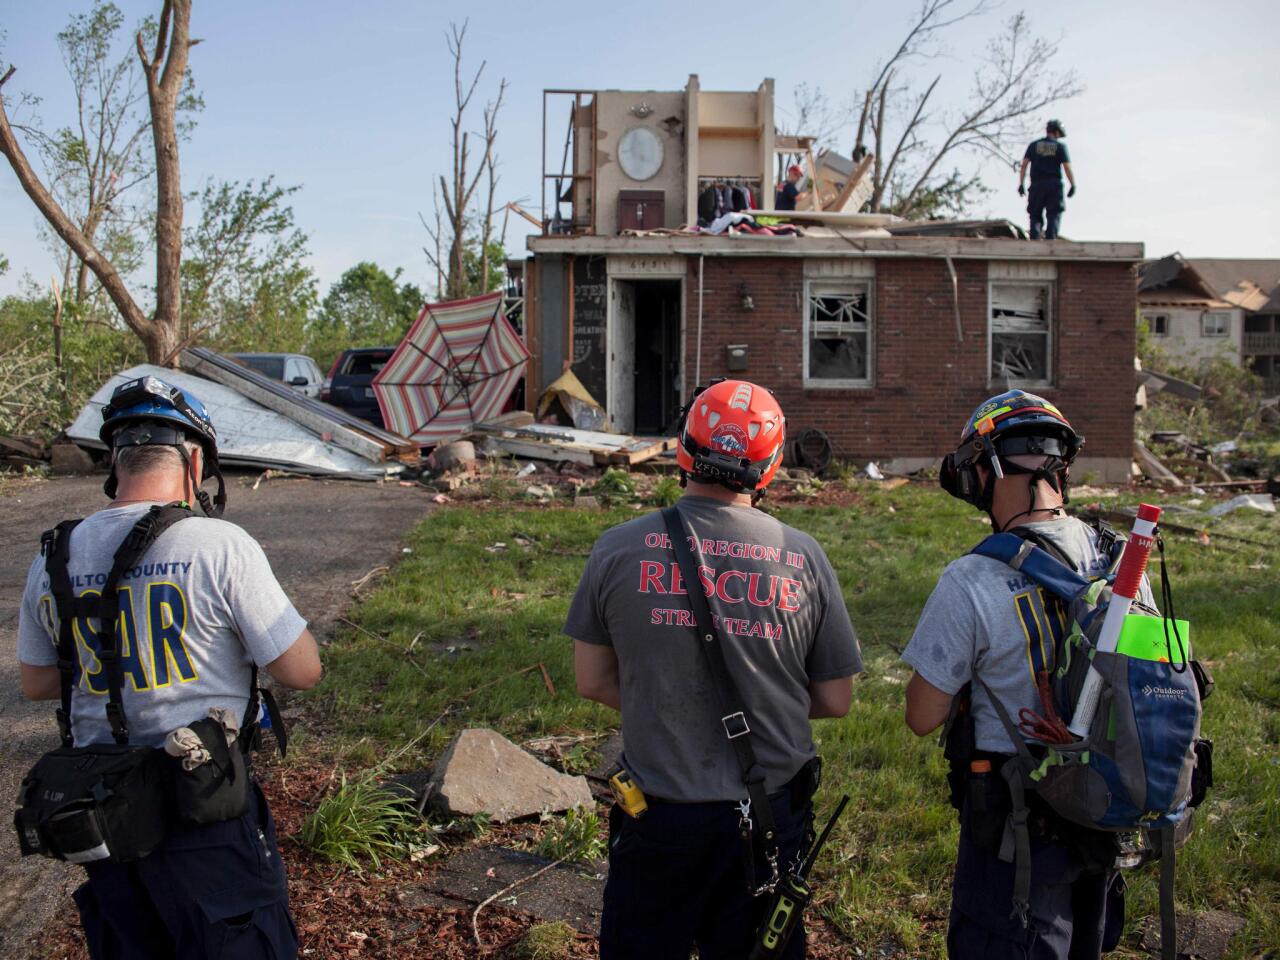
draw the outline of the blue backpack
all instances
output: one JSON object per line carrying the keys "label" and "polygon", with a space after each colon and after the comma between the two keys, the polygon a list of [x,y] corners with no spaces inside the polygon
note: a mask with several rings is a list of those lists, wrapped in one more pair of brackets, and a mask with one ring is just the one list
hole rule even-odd
{"label": "blue backpack", "polygon": [[[1066,625],[1040,678],[1044,716],[1023,712],[1019,726],[976,673],[974,679],[987,695],[1010,738],[1015,754],[1000,771],[1010,788],[1013,809],[1008,830],[1015,867],[1014,908],[1025,920],[1030,884],[1030,848],[1024,791],[1033,791],[1060,817],[1091,830],[1133,835],[1128,846],[1134,855],[1118,866],[1133,866],[1151,859],[1161,858],[1162,949],[1171,958],[1176,939],[1173,917],[1173,850],[1191,834],[1192,811],[1212,784],[1212,742],[1199,737],[1203,701],[1213,686],[1206,670],[1194,660],[1172,622],[1171,597],[1162,569],[1168,661],[1149,660],[1095,649],[1124,543],[1109,527],[1099,526],[1100,544],[1111,560],[1107,573],[1095,579],[1082,576],[1054,544],[1026,527],[989,536],[971,552],[1001,561],[1031,579],[1060,604]],[[1065,729],[1090,666],[1102,675],[1102,692],[1090,729],[1084,739],[1071,738]],[[1135,601],[1129,615],[1162,616],[1159,612]]]}

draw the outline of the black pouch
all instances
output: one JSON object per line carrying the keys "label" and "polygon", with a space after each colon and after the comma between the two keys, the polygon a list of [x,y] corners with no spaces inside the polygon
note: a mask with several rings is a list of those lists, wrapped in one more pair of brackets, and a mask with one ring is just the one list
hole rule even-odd
{"label": "black pouch", "polygon": [[820,756],[815,756],[805,763],[786,785],[789,795],[790,806],[793,812],[798,812],[805,809],[810,805],[820,786],[821,781],[822,762]]}
{"label": "black pouch", "polygon": [[107,744],[54,750],[41,757],[22,782],[15,824],[23,856],[38,854],[75,863],[102,861],[129,862],[145,858],[164,838],[168,829],[166,774],[162,751],[148,747]]}
{"label": "black pouch", "polygon": [[1001,775],[999,762],[995,762],[988,773],[977,773],[969,772],[966,776],[962,814],[967,824],[971,840],[981,849],[993,855],[999,854],[1005,831],[1005,826],[1012,809],[1012,804],[1007,783]]}
{"label": "black pouch", "polygon": [[213,718],[205,718],[187,725],[200,739],[211,759],[189,771],[182,768],[182,759],[166,755],[171,767],[174,796],[174,808],[179,819],[188,824],[207,824],[239,818],[249,808],[249,780],[244,756],[237,742],[228,745],[222,724]]}
{"label": "black pouch", "polygon": [[1194,742],[1195,764],[1192,772],[1191,783],[1191,796],[1188,804],[1193,808],[1199,806],[1207,796],[1207,792],[1213,785],[1213,740],[1206,738],[1199,738]]}

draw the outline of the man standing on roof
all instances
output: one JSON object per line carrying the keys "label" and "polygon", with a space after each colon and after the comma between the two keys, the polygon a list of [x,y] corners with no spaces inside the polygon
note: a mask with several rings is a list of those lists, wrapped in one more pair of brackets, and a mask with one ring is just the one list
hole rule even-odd
{"label": "man standing on roof", "polygon": [[1029,166],[1031,171],[1028,205],[1031,239],[1056,239],[1064,206],[1061,174],[1064,170],[1071,187],[1065,196],[1073,197],[1075,193],[1075,181],[1066,144],[1062,142],[1067,134],[1058,120],[1050,120],[1046,127],[1046,136],[1029,144],[1020,165],[1018,195],[1026,195],[1027,191],[1023,181]]}
{"label": "man standing on roof", "polygon": [[[626,746],[621,764],[648,804],[637,818],[616,804],[610,814],[609,868],[600,937],[601,960],[687,960],[695,944],[702,960],[744,960],[769,904],[761,889],[791,865],[812,829],[811,807],[819,772],[809,719],[845,716],[851,704],[852,676],[861,670],[861,655],[834,571],[815,540],[753,507],[781,463],[785,433],[782,411],[768,390],[745,381],[720,381],[697,391],[682,417],[678,455],[686,492],[670,517],[659,511],[610,529],[596,542],[571,606],[564,632],[574,638],[578,693],[621,712]],[[707,598],[730,678],[722,681],[701,646],[687,586],[692,580]],[[696,578],[678,563],[668,529],[686,530],[699,568]],[[742,712],[721,717],[722,690],[736,686]],[[804,930],[797,930],[782,957],[804,957]],[[753,750],[756,766],[744,774],[743,743]]]}
{"label": "man standing on roof", "polygon": [[[101,438],[112,454],[107,508],[51,532],[30,570],[20,610],[17,649],[24,693],[30,700],[64,699],[58,718],[65,746],[89,754],[97,744],[136,749],[169,774],[151,777],[147,802],[160,812],[154,840],[140,859],[117,860],[117,836],[92,850],[48,820],[30,831],[44,854],[86,864],[87,880],[74,895],[93,960],[185,960],[213,957],[283,960],[297,956],[297,941],[271,814],[256,782],[239,787],[237,816],[181,806],[179,778],[200,765],[219,764],[217,751],[249,751],[256,731],[258,665],[286,687],[305,689],[316,685],[322,672],[315,641],[278,583],[260,546],[238,526],[216,518],[226,503],[213,425],[199,399],[152,376],[122,384],[103,411]],[[184,754],[197,765],[189,768],[162,754],[170,736],[187,735],[213,714],[219,723],[215,755]],[[169,522],[119,575],[117,561],[144,529],[143,520]],[[118,609],[104,612],[103,594],[118,577]],[[210,476],[219,483],[212,503],[200,486]],[[115,637],[101,636],[102,620],[114,621]],[[24,783],[23,809],[37,805]],[[272,718],[282,748],[285,735],[278,716]],[[190,513],[192,501],[199,501],[207,517]],[[177,752],[193,749],[189,738]]]}
{"label": "man standing on roof", "polygon": [[[1124,886],[1115,869],[1116,835],[1076,827],[1054,814],[1034,792],[1027,793],[1031,847],[1028,925],[1012,912],[1016,871],[1004,837],[1012,800],[1000,770],[1015,749],[987,691],[1015,718],[1022,708],[1042,712],[1037,680],[1067,620],[1060,601],[1003,562],[974,553],[952,562],[941,575],[902,657],[915,670],[906,690],[906,723],[913,732],[923,737],[954,716],[946,741],[952,804],[960,811],[961,827],[948,935],[948,953],[952,960],[1094,960],[1117,944],[1123,924]],[[958,451],[945,457],[939,481],[946,491],[986,512],[996,533],[1016,529],[1026,538],[1039,538],[1086,577],[1104,574],[1110,564],[1109,532],[1065,515],[1070,466],[1084,441],[1052,402],[1020,390],[1012,390],[983,402],[967,421]],[[1153,603],[1146,583],[1142,599]]]}
{"label": "man standing on roof", "polygon": [[798,190],[798,183],[803,177],[803,170],[799,165],[793,164],[788,168],[786,181],[777,190],[775,200],[775,210],[782,211],[796,211],[798,202],[806,201],[810,192]]}

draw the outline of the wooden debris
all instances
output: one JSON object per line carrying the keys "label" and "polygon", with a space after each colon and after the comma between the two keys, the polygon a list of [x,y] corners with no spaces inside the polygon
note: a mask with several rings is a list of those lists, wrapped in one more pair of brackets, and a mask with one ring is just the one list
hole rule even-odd
{"label": "wooden debris", "polygon": [[487,436],[492,446],[512,455],[555,462],[568,461],[589,465],[613,465],[630,466],[646,461],[674,448],[677,441],[675,437],[640,437],[583,430],[570,427],[532,423],[521,426],[505,423],[486,422],[475,425],[474,432]]}
{"label": "wooden debris", "polygon": [[1149,451],[1143,442],[1134,440],[1134,456],[1145,475],[1152,479],[1169,485],[1176,488],[1181,488],[1185,486],[1182,480],[1164,465],[1162,461]]}

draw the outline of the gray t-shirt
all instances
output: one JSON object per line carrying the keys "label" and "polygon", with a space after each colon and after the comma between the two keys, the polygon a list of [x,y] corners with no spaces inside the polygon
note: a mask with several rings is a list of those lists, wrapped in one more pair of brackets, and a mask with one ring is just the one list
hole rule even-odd
{"label": "gray t-shirt", "polygon": [[[159,746],[170,731],[204,717],[211,706],[230,708],[239,719],[247,708],[251,661],[262,667],[281,656],[307,627],[282,590],[260,546],[242,528],[223,520],[195,517],[182,520],[154,542],[138,566],[125,573],[119,584],[120,620],[117,629],[122,661],[123,698],[132,744]],[[69,572],[75,595],[99,594],[123,537],[150,505],[140,504],[104,509],[85,519],[72,533]],[[72,724],[76,745],[113,742],[106,717],[107,683],[99,658],[95,619],[74,626],[78,662],[72,701]],[[37,556],[30,569],[20,609],[17,649],[19,662],[37,666],[57,665],[58,623],[42,556]]]}
{"label": "gray t-shirt", "polygon": [[[1070,625],[1064,606],[1053,594],[1035,584],[1029,577],[992,558],[970,554],[953,561],[942,574],[921,615],[902,657],[926,681],[946,694],[954,694],[970,681],[975,670],[1005,707],[1016,725],[1021,707],[1042,712],[1034,675],[1042,669],[1052,669],[1055,642]],[[1105,573],[1109,558],[1098,549],[1096,530],[1076,518],[1064,518],[1022,525],[1049,539],[1076,563],[1077,570],[1088,577]],[[1013,745],[984,691],[975,684],[971,692],[977,749],[1001,753],[1013,753]],[[1139,599],[1154,607],[1150,589],[1144,578]]]}
{"label": "gray t-shirt", "polygon": [[[777,790],[815,753],[808,716],[810,683],[850,676],[862,670],[860,651],[836,577],[821,547],[810,537],[757,510],[704,498],[684,497],[679,509],[702,550],[700,579],[720,628],[726,659],[743,698],[754,749],[767,775],[766,789]],[[721,723],[718,697],[700,651],[691,610],[660,511],[607,530],[596,543],[571,606],[564,632],[579,641],[612,646],[618,657],[626,760],[642,790],[655,797],[688,802],[742,799],[745,795],[740,772]]]}

